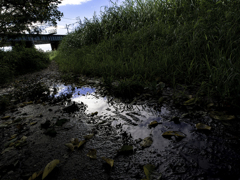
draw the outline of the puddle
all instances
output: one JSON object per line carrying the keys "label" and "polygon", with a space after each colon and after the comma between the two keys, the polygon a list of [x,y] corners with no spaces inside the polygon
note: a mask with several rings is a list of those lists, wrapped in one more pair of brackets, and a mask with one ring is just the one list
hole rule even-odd
{"label": "puddle", "polygon": [[[69,173],[76,167],[76,172],[85,172],[91,174],[81,179],[92,179],[93,175],[98,180],[98,175],[103,172],[100,161],[90,161],[86,157],[87,151],[92,148],[97,149],[100,157],[104,156],[114,159],[114,167],[109,175],[105,175],[101,179],[111,179],[105,177],[109,176],[113,179],[143,179],[144,175],[143,166],[147,164],[154,164],[158,173],[162,173],[162,179],[174,180],[179,179],[240,179],[240,173],[238,167],[240,164],[240,154],[230,147],[225,138],[224,127],[219,121],[215,121],[210,118],[206,114],[198,117],[189,116],[181,117],[187,111],[177,109],[171,103],[169,98],[160,106],[153,100],[138,99],[128,104],[123,102],[119,99],[108,96],[101,96],[100,92],[103,90],[99,87],[77,87],[73,85],[56,84],[50,87],[50,96],[61,100],[56,103],[46,101],[46,106],[39,104],[33,104],[20,108],[22,114],[32,115],[36,118],[28,120],[32,122],[37,120],[43,122],[49,119],[53,122],[60,118],[65,118],[69,121],[62,127],[56,127],[58,134],[54,139],[48,137],[42,134],[43,130],[39,129],[40,122],[35,126],[30,126],[30,133],[34,132],[32,137],[27,135],[30,143],[32,138],[31,146],[38,150],[42,147],[47,148],[49,143],[51,146],[50,152],[56,152],[57,156],[70,155],[75,158],[69,158],[73,164],[64,166]],[[68,153],[63,145],[74,137],[82,138],[83,136],[92,132],[96,133],[95,137],[89,141],[81,151]],[[124,144],[128,144],[133,145],[134,152],[130,155],[122,155],[116,156],[118,149]],[[186,138],[179,139],[175,137],[166,138],[161,135],[167,131],[178,131],[186,135]],[[212,127],[211,131],[198,131],[194,125],[198,123],[203,123]],[[147,137],[152,137],[153,143],[148,147],[144,148],[139,144]],[[84,114],[75,108],[73,114],[66,112],[68,107],[76,107],[76,104],[82,107]],[[158,123],[156,127],[149,128],[150,121],[157,121]],[[180,117],[179,122],[170,121],[173,116]],[[96,168],[96,162],[99,166],[95,174],[90,176]],[[87,172],[85,164],[93,168]],[[32,161],[35,155],[28,162],[34,164],[36,163]],[[79,171],[79,165],[83,165],[81,171]],[[44,117],[35,116],[42,113]],[[61,179],[66,179],[66,177],[58,177]],[[39,156],[43,153],[39,150]],[[76,153],[83,153],[81,156]],[[93,115],[96,111],[98,115]],[[51,157],[51,153],[46,153]],[[55,148],[59,146],[64,148]],[[47,163],[43,161],[40,163]]]}
{"label": "puddle", "polygon": [[[185,134],[187,138],[183,138],[180,142],[181,144],[187,143],[199,150],[208,146],[208,141],[221,141],[218,137],[209,140],[210,136],[203,133],[197,131],[195,127],[195,123],[187,121],[180,119],[182,123],[175,123],[172,121],[170,121],[173,116],[181,116],[183,113],[176,109],[165,104],[161,107],[159,111],[155,110],[154,106],[142,105],[136,105],[126,104],[117,99],[110,97],[103,97],[98,94],[96,88],[90,87],[80,87],[80,88],[69,85],[60,84],[50,88],[51,94],[57,97],[71,94],[70,100],[77,103],[83,103],[86,107],[85,114],[90,114],[98,111],[97,117],[93,120],[86,123],[91,124],[110,124],[120,132],[125,132],[129,133],[134,140],[143,139],[147,137],[152,136],[153,140],[153,145],[152,143],[151,148],[159,152],[164,151],[166,147],[178,145],[176,144],[180,143],[174,138],[167,139],[162,136],[163,133],[167,131],[179,131]],[[148,126],[151,121],[157,121],[159,124],[154,128],[149,128]],[[55,87],[55,94],[53,93]],[[142,101],[140,104],[144,104]]]}
{"label": "puddle", "polygon": [[[238,159],[240,158],[232,149],[225,146],[222,138],[210,133],[200,132],[196,130],[195,125],[198,121],[200,122],[205,118],[206,122],[211,120],[206,117],[201,117],[198,119],[180,118],[181,123],[175,123],[171,121],[171,117],[176,116],[180,117],[183,113],[180,110],[172,108],[170,104],[164,103],[158,112],[154,106],[148,106],[143,101],[139,103],[143,105],[126,104],[117,99],[110,97],[103,97],[98,94],[96,88],[90,87],[80,87],[82,88],[62,85],[58,85],[54,88],[56,92],[55,97],[63,95],[71,94],[71,100],[78,103],[84,103],[86,106],[86,114],[98,112],[96,120],[87,123],[96,124],[103,122],[101,125],[110,125],[116,129],[119,134],[126,132],[132,139],[135,145],[139,147],[140,142],[145,138],[151,136],[154,141],[150,147],[140,150],[133,156],[137,164],[148,163],[158,164],[158,170],[164,173],[168,179],[175,179],[179,174],[179,177],[184,179],[181,174],[187,174],[186,178],[194,177],[198,174],[199,178],[217,176],[218,173],[222,173],[222,169],[226,169],[223,171],[228,171],[228,167],[231,167],[237,164],[234,158],[226,159],[229,155]],[[167,131],[178,131],[183,133],[187,136],[180,140],[173,137],[169,139],[164,138],[162,134]],[[159,124],[154,128],[149,128],[148,126],[151,121],[157,121]],[[188,174],[187,171],[189,172],[193,171],[195,175]],[[226,166],[230,162],[234,165]],[[162,165],[159,164],[161,161]]]}

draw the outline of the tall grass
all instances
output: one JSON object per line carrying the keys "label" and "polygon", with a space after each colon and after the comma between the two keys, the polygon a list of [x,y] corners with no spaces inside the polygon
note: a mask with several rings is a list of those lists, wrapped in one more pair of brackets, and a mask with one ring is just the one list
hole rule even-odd
{"label": "tall grass", "polygon": [[99,18],[95,14],[91,20],[86,19],[83,23],[79,21],[79,28],[74,32],[64,38],[57,53],[56,59],[63,71],[69,71],[94,76],[100,76],[104,78],[109,85],[111,81],[118,79],[122,85],[121,88],[130,90],[137,90],[130,87],[131,82],[139,88],[147,84],[156,84],[157,79],[168,83],[174,87],[178,84],[183,84],[197,87],[201,92],[211,96],[216,96],[221,99],[230,98],[235,105],[239,101],[240,89],[240,77],[239,73],[240,65],[239,57],[240,49],[239,43],[240,39],[240,2],[233,0],[170,0],[166,1],[162,0],[126,0],[122,6],[113,3],[110,8],[104,8]]}

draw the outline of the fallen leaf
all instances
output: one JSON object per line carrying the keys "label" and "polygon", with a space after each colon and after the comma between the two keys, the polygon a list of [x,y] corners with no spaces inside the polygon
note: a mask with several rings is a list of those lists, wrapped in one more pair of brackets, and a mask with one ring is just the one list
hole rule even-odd
{"label": "fallen leaf", "polygon": [[150,145],[153,143],[153,139],[151,137],[147,137],[145,138],[144,138],[142,142],[141,141],[140,145],[145,148],[146,147],[152,146]]}
{"label": "fallen leaf", "polygon": [[91,139],[94,135],[95,134],[90,134],[85,136],[84,135],[85,140],[87,140]]}
{"label": "fallen leaf", "polygon": [[151,177],[151,175],[155,168],[155,166],[150,164],[148,164],[143,167],[145,175],[146,175],[147,180],[153,179]]}
{"label": "fallen leaf", "polygon": [[34,174],[30,177],[29,178],[28,180],[33,180],[40,176],[43,172],[44,171],[40,171],[38,172],[32,173]]}
{"label": "fallen leaf", "polygon": [[81,140],[77,146],[78,148],[82,146],[86,141],[84,139],[82,142]]}
{"label": "fallen leaf", "polygon": [[185,138],[186,136],[184,133],[176,131],[167,131],[162,134],[163,137],[174,136],[180,138]]}
{"label": "fallen leaf", "polygon": [[185,105],[186,106],[195,104],[196,100],[196,98],[192,98],[188,100],[183,103],[183,105]]}
{"label": "fallen leaf", "polygon": [[195,125],[198,130],[201,130],[199,129],[204,130],[211,130],[211,127],[205,124],[199,123]]}
{"label": "fallen leaf", "polygon": [[24,142],[27,138],[27,136],[23,136],[20,140],[22,142]]}
{"label": "fallen leaf", "polygon": [[43,172],[42,180],[45,179],[46,176],[55,168],[57,164],[59,164],[60,161],[57,159],[54,160],[47,164]]}
{"label": "fallen leaf", "polygon": [[215,105],[213,104],[215,103],[210,103],[206,106],[209,108]]}
{"label": "fallen leaf", "polygon": [[12,139],[16,138],[17,134],[13,134],[8,140],[12,140]]}
{"label": "fallen leaf", "polygon": [[74,151],[74,147],[72,143],[66,143],[65,146],[66,146],[72,151]]}
{"label": "fallen leaf", "polygon": [[7,146],[11,147],[13,143],[14,146],[15,140],[16,142],[18,138],[17,137],[13,139],[12,139],[4,144],[4,147],[9,147]]}
{"label": "fallen leaf", "polygon": [[5,154],[3,153],[8,152],[16,148],[12,147],[9,147],[7,148],[4,150],[3,150],[1,154]]}
{"label": "fallen leaf", "polygon": [[112,167],[113,167],[114,161],[113,159],[105,158],[107,157],[102,157],[102,159]]}
{"label": "fallen leaf", "polygon": [[79,142],[78,138],[72,138],[70,142],[74,145],[77,145]]}
{"label": "fallen leaf", "polygon": [[10,116],[6,116],[1,118],[2,120],[6,120],[12,117]]}
{"label": "fallen leaf", "polygon": [[93,159],[96,159],[96,151],[97,153],[96,149],[90,149],[87,155],[89,157]]}
{"label": "fallen leaf", "polygon": [[31,126],[37,124],[37,121],[35,121],[33,122],[30,123]]}
{"label": "fallen leaf", "polygon": [[231,120],[235,119],[235,116],[233,115],[227,115],[223,113],[225,112],[211,111],[209,114],[211,118],[218,120]]}
{"label": "fallen leaf", "polygon": [[29,102],[23,102],[24,106],[25,105],[33,104],[33,102],[31,101]]}
{"label": "fallen leaf", "polygon": [[8,125],[9,125],[13,123],[13,121],[11,120],[8,121],[4,123]]}
{"label": "fallen leaf", "polygon": [[122,148],[117,151],[121,152],[126,152],[133,151],[133,146],[129,145],[124,145],[121,147]]}
{"label": "fallen leaf", "polygon": [[15,143],[13,144],[11,144],[8,146],[13,145],[16,147],[22,146],[26,145],[26,141],[27,137],[25,136],[22,137],[22,138]]}
{"label": "fallen leaf", "polygon": [[157,121],[152,121],[148,126],[150,127],[148,128],[155,127],[159,124],[158,123]]}

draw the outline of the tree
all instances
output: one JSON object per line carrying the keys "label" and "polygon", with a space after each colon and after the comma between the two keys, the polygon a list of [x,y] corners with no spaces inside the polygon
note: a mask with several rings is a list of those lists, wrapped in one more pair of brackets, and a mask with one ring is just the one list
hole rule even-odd
{"label": "tree", "polygon": [[[0,37],[15,37],[20,35],[18,34],[24,34],[28,33],[30,34],[34,34],[42,32],[42,30],[48,26],[57,26],[57,20],[61,21],[60,20],[63,15],[58,9],[58,4],[60,4],[62,0],[0,0]],[[45,26],[39,26],[39,24],[45,24]]]}

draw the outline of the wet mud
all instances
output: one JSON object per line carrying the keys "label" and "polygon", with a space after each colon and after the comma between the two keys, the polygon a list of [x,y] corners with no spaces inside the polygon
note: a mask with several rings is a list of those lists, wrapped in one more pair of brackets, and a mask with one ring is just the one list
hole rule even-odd
{"label": "wet mud", "polygon": [[[15,94],[11,106],[1,113],[0,128],[1,144],[0,179],[4,180],[11,179],[25,180],[30,178],[34,173],[43,170],[48,163],[55,159],[61,160],[59,164],[44,178],[48,180],[117,179],[147,179],[145,166],[149,164],[154,165],[154,171],[149,171],[149,179],[176,180],[176,179],[203,180],[240,179],[239,127],[239,115],[235,112],[228,111],[219,107],[216,102],[211,105],[204,105],[202,101],[190,104],[184,103],[189,99],[179,98],[177,103],[173,99],[173,90],[168,87],[164,88],[160,97],[154,97],[147,92],[129,100],[125,100],[108,95],[106,89],[101,86],[101,80],[82,77],[77,78],[85,84],[63,83],[55,64],[53,64],[44,71],[20,77],[15,83],[1,88],[0,95]],[[86,142],[79,147],[72,148],[65,145],[70,143],[73,137]],[[105,162],[102,157],[114,159],[113,168]],[[223,120],[219,115],[211,116],[211,112],[222,111],[225,115]],[[129,150],[119,151],[125,144],[133,149]],[[96,156],[88,154],[96,149]],[[43,179],[41,175],[35,179]],[[195,125],[201,122],[201,126]]]}

